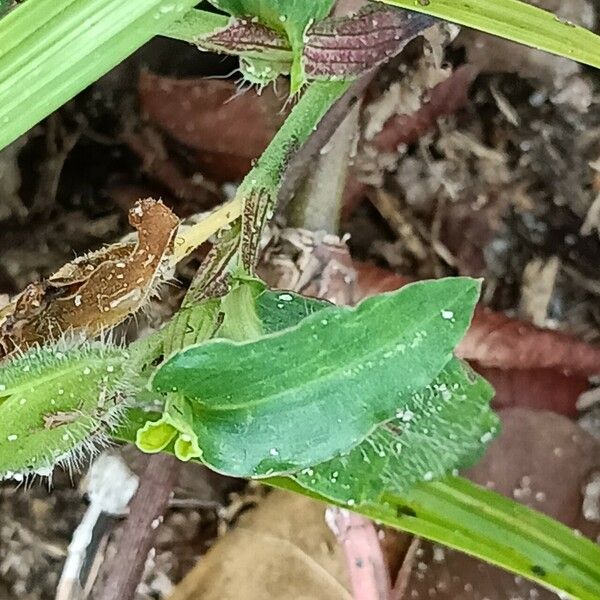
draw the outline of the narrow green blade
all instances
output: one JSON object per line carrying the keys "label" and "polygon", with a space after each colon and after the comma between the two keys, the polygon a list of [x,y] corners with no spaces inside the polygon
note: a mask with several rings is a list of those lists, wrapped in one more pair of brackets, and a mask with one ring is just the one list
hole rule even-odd
{"label": "narrow green blade", "polygon": [[120,62],[196,4],[195,0],[137,0],[131,3],[119,0],[28,0],[0,20],[0,148],[6,146]]}
{"label": "narrow green blade", "polygon": [[[352,510],[384,524],[419,536],[471,555],[537,582],[546,587],[578,600],[597,600],[600,594],[600,547],[558,522],[540,513],[461,478],[452,477],[442,481],[419,484],[406,494],[385,494],[381,504],[354,506]],[[289,478],[274,478],[266,481],[272,486],[297,492],[327,502],[331,501],[303,488]]]}
{"label": "narrow green blade", "polygon": [[420,12],[517,42],[592,66],[600,68],[600,37],[585,28],[561,20],[553,14],[519,0],[381,0],[383,3]]}

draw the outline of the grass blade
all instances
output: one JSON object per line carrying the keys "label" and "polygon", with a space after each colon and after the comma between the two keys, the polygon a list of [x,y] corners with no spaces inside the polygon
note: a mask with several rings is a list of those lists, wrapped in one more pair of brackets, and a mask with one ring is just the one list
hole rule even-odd
{"label": "grass blade", "polygon": [[[453,477],[441,481],[419,484],[405,495],[385,494],[383,504],[354,506],[352,510],[384,524],[422,537],[473,556],[539,583],[552,590],[564,593],[577,600],[596,600],[600,589],[600,547],[558,522],[540,513],[461,478]],[[270,485],[299,493],[327,502],[332,502],[303,488],[289,478],[274,478],[266,482]]]}
{"label": "grass blade", "polygon": [[519,0],[463,0],[459,2],[455,0],[381,0],[383,3],[423,13],[514,41],[595,67],[600,69],[600,37],[585,28],[561,20],[553,14]]}
{"label": "grass blade", "polygon": [[164,29],[196,4],[195,0],[138,0],[134,2],[114,0],[28,0],[0,20],[0,148],[7,145],[119,63],[156,34]]}

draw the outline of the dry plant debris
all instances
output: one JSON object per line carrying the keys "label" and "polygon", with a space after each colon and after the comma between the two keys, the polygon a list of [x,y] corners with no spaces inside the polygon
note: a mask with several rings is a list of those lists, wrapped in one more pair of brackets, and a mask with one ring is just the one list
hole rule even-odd
{"label": "dry plant debris", "polygon": [[36,344],[44,344],[51,340],[57,340],[66,335],[82,335],[88,339],[109,330],[140,310],[154,289],[165,258],[169,257],[179,221],[163,203],[150,199],[139,201],[130,213],[130,223],[138,232],[138,241],[134,244],[116,244],[82,257],[64,266],[47,280],[29,285],[15,300],[0,313],[0,360],[17,351],[25,350]]}

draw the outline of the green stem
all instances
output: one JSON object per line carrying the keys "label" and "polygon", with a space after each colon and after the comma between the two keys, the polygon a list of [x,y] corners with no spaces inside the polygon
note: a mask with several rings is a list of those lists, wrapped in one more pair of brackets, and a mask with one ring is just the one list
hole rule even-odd
{"label": "green stem", "polygon": [[352,85],[352,81],[334,81],[332,82],[313,82],[307,89],[254,167],[240,185],[237,196],[243,200],[242,221],[242,229],[240,255],[244,268],[251,273],[254,268],[259,244],[263,229],[274,210],[285,172],[293,156],[312,134],[321,120],[330,108]]}

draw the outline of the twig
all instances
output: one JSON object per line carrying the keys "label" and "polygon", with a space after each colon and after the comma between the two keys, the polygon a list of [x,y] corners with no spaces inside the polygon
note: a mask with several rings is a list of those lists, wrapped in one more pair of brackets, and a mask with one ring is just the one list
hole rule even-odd
{"label": "twig", "polygon": [[146,466],[140,480],[139,487],[130,505],[130,514],[121,531],[114,554],[104,563],[96,590],[92,596],[93,600],[132,600],[143,573],[147,557],[155,540],[156,524],[166,511],[179,471],[179,462],[173,456],[162,454],[145,457]]}
{"label": "twig", "polygon": [[237,196],[210,213],[206,218],[177,235],[171,261],[173,267],[175,265],[222,228],[225,227],[240,217],[243,204],[243,198]]}

